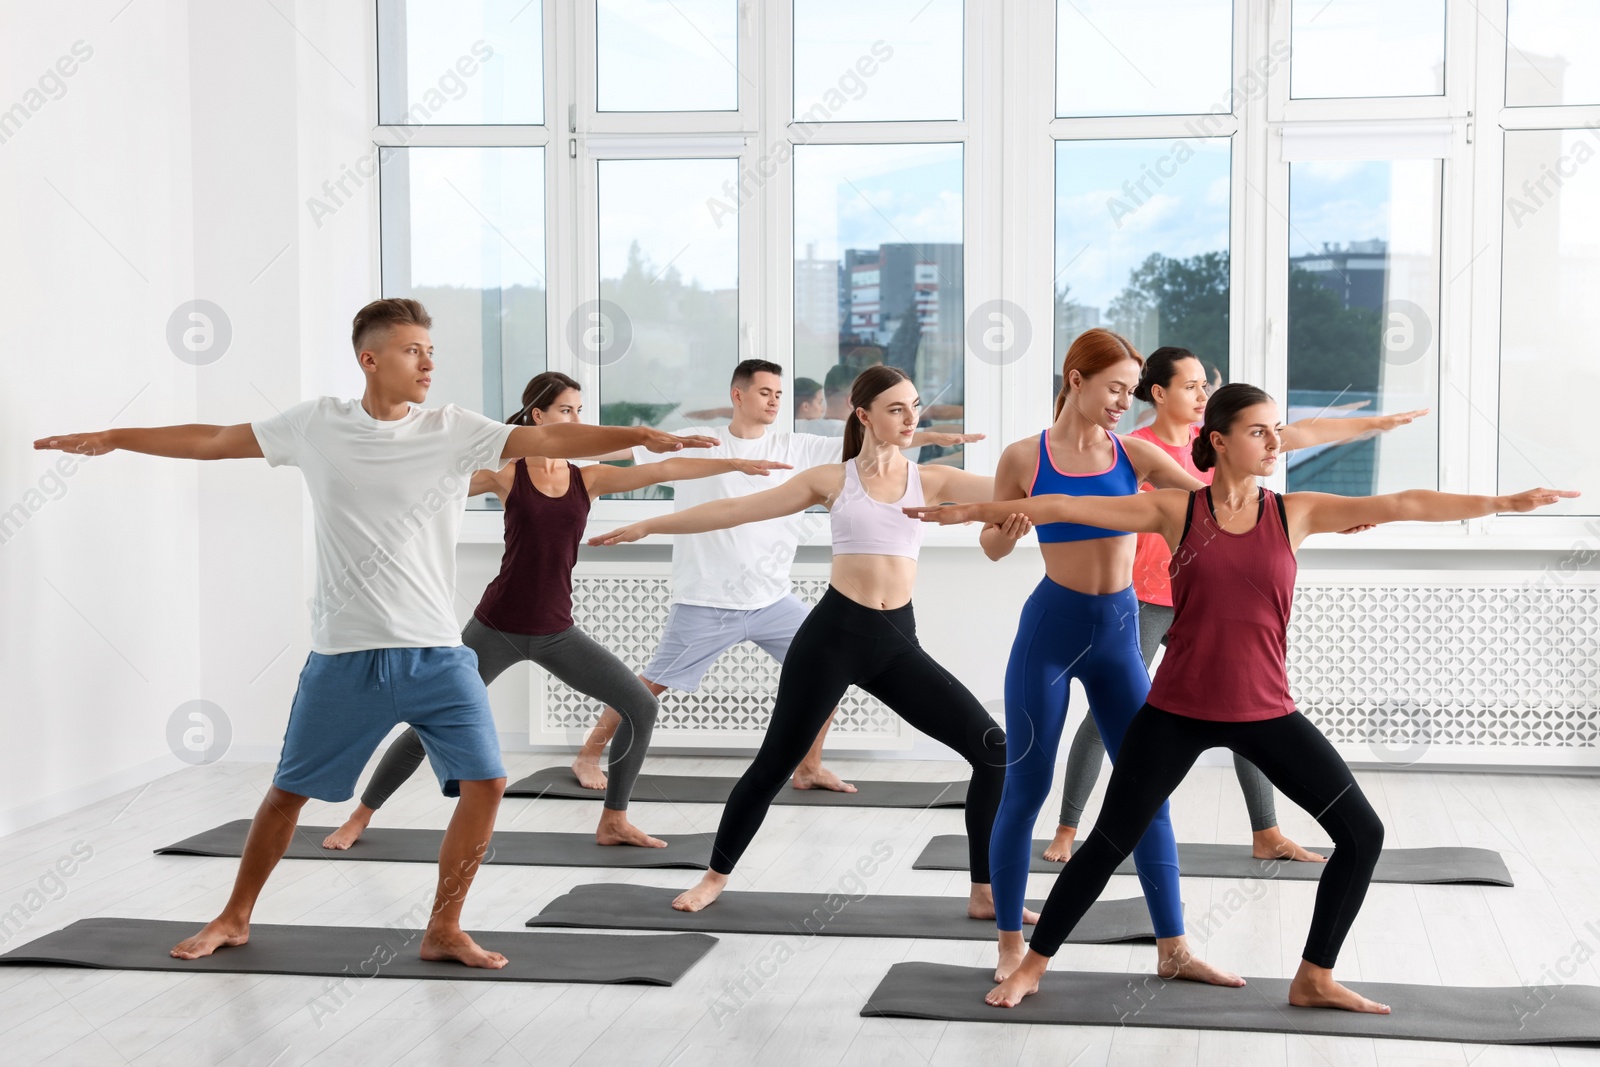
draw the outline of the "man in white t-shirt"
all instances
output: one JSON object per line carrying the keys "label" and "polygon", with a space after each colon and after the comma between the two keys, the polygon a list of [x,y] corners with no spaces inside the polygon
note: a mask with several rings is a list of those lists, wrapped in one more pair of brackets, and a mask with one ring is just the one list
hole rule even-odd
{"label": "man in white t-shirt", "polygon": [[[671,688],[693,693],[715,660],[735,645],[750,640],[782,664],[794,634],[810,610],[793,591],[789,574],[798,543],[815,530],[827,530],[826,515],[803,513],[710,532],[677,536],[673,548],[673,600],[657,651],[639,677],[656,696]],[[766,360],[750,359],[737,364],[731,380],[732,419],[728,427],[685,430],[714,438],[717,444],[702,454],[708,458],[764,459],[789,464],[792,469],[773,471],[761,478],[735,473],[675,483],[675,510],[768,489],[808,467],[841,462],[842,438],[773,430],[783,392],[782,367]],[[580,783],[595,790],[606,787],[598,762],[621,717],[607,706],[571,766]],[[832,714],[792,778],[794,788],[855,792],[855,788],[821,765],[823,742],[833,718]],[[923,432],[912,437],[913,446],[955,444],[983,439],[981,434]],[[656,458],[641,448],[633,449],[634,462],[650,462]]]}
{"label": "man in white t-shirt", "polygon": [[422,958],[496,969],[506,966],[506,957],[478,946],[458,925],[462,904],[488,844],[505,779],[494,722],[473,652],[461,645],[453,605],[456,544],[471,473],[523,456],[576,457],[628,446],[663,451],[714,444],[708,437],[686,439],[646,428],[561,425],[516,428],[457,407],[423,409],[434,365],[429,316],[416,300],[386,299],[366,305],[353,320],[352,342],[367,383],[360,402],[321,397],[254,423],[113,430],[40,439],[33,446],[94,456],[118,449],[168,457],[200,459],[260,458],[301,468],[313,506],[318,581],[312,605],[312,649],[300,676],[274,781],[253,818],[231,897],[219,917],[171,950],[172,957],[195,959],[247,941],[253,904],[291,839],[306,800],[346,801],[375,746],[401,721],[417,728],[445,795],[461,797],[442,844],[435,902],[418,950]]}

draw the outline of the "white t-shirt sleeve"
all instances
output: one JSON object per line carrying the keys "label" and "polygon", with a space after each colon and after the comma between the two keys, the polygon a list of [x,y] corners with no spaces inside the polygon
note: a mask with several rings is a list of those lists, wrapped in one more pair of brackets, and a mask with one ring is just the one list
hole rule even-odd
{"label": "white t-shirt sleeve", "polygon": [[270,466],[290,465],[299,467],[302,451],[306,446],[306,428],[312,420],[320,403],[320,400],[308,400],[270,417],[252,422],[251,428],[264,457]]}
{"label": "white t-shirt sleeve", "polygon": [[[670,458],[688,456],[695,458],[705,458],[706,449],[684,450],[660,453],[653,452],[641,444],[632,448],[632,458],[635,465],[657,462]],[[713,429],[702,427],[688,427],[675,432],[677,436],[691,436],[695,435],[718,436]]]}
{"label": "white t-shirt sleeve", "polygon": [[826,464],[842,462],[842,453],[843,441],[842,437],[830,437],[805,433],[795,434],[798,456],[797,469],[803,469]]}
{"label": "white t-shirt sleeve", "polygon": [[467,465],[466,470],[498,469],[504,465],[503,453],[508,439],[514,427],[509,424],[492,420],[481,414],[452,404],[445,408],[451,417],[452,436],[455,442],[459,461]]}

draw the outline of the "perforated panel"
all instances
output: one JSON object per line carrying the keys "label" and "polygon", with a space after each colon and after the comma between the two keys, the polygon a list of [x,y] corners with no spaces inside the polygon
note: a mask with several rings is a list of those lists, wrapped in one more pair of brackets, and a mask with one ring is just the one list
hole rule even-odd
{"label": "perforated panel", "polygon": [[[674,731],[723,734],[730,741],[758,744],[768,724],[777,686],[780,665],[754,644],[741,643],[722,656],[710,669],[695,694],[671,690],[663,693],[654,736],[660,740]],[[574,578],[574,622],[639,672],[654,654],[671,602],[671,583],[668,577],[622,576]],[[878,700],[852,688],[843,700],[829,738],[865,744],[873,741],[898,743],[902,721]],[[600,703],[549,677],[539,720],[544,734],[580,735],[594,723]],[[808,604],[814,604],[828,587],[825,577],[795,579],[795,592]]]}
{"label": "perforated panel", "polygon": [[1300,585],[1289,632],[1289,681],[1298,705],[1333,741],[1376,744],[1396,753],[1436,745],[1595,747],[1600,725],[1600,588],[1535,582],[1498,586]]}

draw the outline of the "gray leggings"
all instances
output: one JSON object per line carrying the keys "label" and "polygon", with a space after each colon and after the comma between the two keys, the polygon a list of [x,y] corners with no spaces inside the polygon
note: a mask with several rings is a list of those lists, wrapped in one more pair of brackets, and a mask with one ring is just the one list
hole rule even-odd
{"label": "gray leggings", "polygon": [[[1073,740],[1066,763],[1060,825],[1077,828],[1102,767],[1105,750],[1091,714],[1086,715]],[[1234,753],[1235,770],[1245,799],[1253,831],[1267,830],[1278,826],[1273,786],[1256,766],[1238,754]],[[1165,637],[1174,617],[1173,607],[1139,602],[1139,636],[1142,656],[1148,669]]]}
{"label": "gray leggings", "polygon": [[[625,811],[650,742],[659,702],[626,664],[576,626],[552,635],[524,635],[504,633],[484,625],[475,618],[467,622],[461,641],[477,654],[480,674],[486,686],[516,662],[532,661],[574,689],[614,708],[622,718],[610,746],[609,774],[604,807],[612,810]],[[362,795],[362,804],[376,810],[418,769],[426,753],[415,729],[408,729],[386,751]]]}

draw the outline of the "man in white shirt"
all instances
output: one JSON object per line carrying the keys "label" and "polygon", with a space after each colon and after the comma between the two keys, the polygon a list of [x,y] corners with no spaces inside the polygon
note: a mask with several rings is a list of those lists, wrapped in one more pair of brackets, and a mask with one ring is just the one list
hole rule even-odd
{"label": "man in white shirt", "polygon": [[95,456],[118,449],[181,459],[259,458],[300,467],[312,499],[317,561],[311,652],[302,670],[274,780],[252,822],[231,897],[218,917],[170,951],[175,958],[194,959],[249,940],[249,921],[259,892],[291,841],[306,799],[346,801],[375,746],[401,721],[418,729],[445,795],[461,797],[441,847],[439,879],[431,916],[418,949],[422,958],[499,969],[507,958],[477,945],[458,925],[463,901],[487,847],[505,780],[494,723],[474,654],[460,643],[453,605],[456,542],[471,474],[522,456],[576,457],[628,446],[667,451],[716,443],[648,429],[576,425],[513,427],[452,405],[423,409],[434,365],[427,312],[415,300],[385,299],[366,305],[353,320],[352,343],[367,382],[360,402],[321,397],[254,423],[112,430],[39,439],[33,446]]}
{"label": "man in white shirt", "polygon": [[[826,516],[801,514],[711,532],[677,536],[673,548],[673,600],[657,652],[639,676],[655,696],[671,688],[693,693],[712,664],[734,645],[750,640],[782,664],[794,635],[810,610],[793,591],[789,574],[798,544],[812,529],[826,530]],[[771,471],[765,478],[734,473],[675,483],[674,509],[769,489],[808,467],[841,462],[842,438],[773,430],[783,392],[782,367],[767,360],[750,359],[737,364],[730,385],[732,420],[726,428],[695,428],[686,432],[713,437],[717,443],[702,455],[711,458],[763,459],[789,464],[792,469]],[[582,786],[601,790],[607,783],[598,763],[621,717],[607,706],[571,766]],[[857,791],[821,764],[823,741],[833,720],[832,714],[793,776],[794,788]],[[929,444],[950,445],[983,439],[981,434],[923,432],[912,438],[913,447]],[[636,446],[632,459],[648,463],[655,458]]]}

